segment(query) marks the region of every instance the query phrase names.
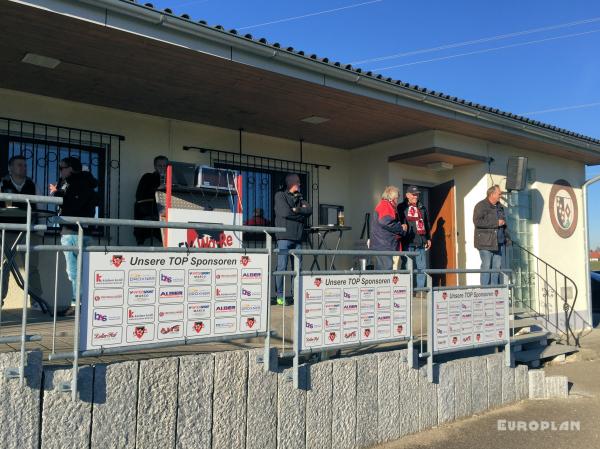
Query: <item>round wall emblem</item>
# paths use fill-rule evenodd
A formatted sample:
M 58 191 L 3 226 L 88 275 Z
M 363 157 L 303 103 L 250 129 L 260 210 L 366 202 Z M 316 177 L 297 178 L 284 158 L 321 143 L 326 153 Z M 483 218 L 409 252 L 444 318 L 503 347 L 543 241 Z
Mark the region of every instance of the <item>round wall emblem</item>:
M 550 216 L 553 227 L 556 233 L 563 238 L 569 238 L 574 232 L 576 228 L 578 219 L 578 205 L 574 190 L 571 185 L 567 181 L 560 179 L 555 182 L 550 192 L 549 205 Z

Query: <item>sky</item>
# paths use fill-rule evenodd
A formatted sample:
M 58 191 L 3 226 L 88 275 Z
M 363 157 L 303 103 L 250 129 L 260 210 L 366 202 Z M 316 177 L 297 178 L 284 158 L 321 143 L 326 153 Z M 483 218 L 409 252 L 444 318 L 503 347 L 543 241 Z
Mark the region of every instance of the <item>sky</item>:
M 600 2 L 593 0 L 506 0 L 494 2 L 466 0 L 422 0 L 418 2 L 397 0 L 153 0 L 155 8 L 171 8 L 175 14 L 188 13 L 192 18 L 239 31 L 311 53 L 415 84 L 555 125 L 600 139 L 600 60 L 597 56 L 600 45 Z M 589 223 L 591 248 L 600 247 L 600 182 L 590 188 Z M 600 174 L 600 166 L 586 168 L 587 179 Z

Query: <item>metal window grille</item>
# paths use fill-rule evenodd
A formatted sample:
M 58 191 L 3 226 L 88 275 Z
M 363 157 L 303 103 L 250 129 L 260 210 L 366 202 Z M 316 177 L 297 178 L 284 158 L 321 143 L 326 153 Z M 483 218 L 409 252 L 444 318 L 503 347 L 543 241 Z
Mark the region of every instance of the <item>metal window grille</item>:
M 61 159 L 71 156 L 79 158 L 85 170 L 89 170 L 99 183 L 98 191 L 102 200 L 97 212 L 98 217 L 118 217 L 120 209 L 120 165 L 121 143 L 124 139 L 123 136 L 95 131 L 0 117 L 0 174 L 8 174 L 8 160 L 14 155 L 23 155 L 26 159 L 29 177 L 35 182 L 38 194 L 47 196 L 49 184 L 55 184 L 59 178 L 59 163 Z M 97 229 L 97 235 L 104 235 L 110 239 L 110 229 Z M 113 198 L 112 192 L 116 192 L 116 198 Z

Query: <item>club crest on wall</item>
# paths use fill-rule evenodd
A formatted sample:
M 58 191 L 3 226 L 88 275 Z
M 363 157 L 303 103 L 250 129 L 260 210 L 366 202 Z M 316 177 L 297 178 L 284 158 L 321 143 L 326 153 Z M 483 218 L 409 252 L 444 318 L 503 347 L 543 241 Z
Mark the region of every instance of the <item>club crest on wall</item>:
M 575 193 L 570 183 L 561 179 L 555 182 L 550 192 L 549 205 L 550 218 L 555 231 L 561 238 L 569 238 L 574 232 L 577 226 L 578 216 L 578 205 Z

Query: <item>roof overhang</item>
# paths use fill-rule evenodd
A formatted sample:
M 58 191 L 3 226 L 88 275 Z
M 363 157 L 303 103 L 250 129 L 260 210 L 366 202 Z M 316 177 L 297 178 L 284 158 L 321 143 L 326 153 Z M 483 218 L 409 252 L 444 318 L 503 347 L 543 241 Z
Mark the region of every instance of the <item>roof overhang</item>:
M 349 149 L 432 129 L 446 131 L 577 160 L 590 164 L 600 164 L 600 144 L 463 104 L 458 104 L 437 96 L 348 70 L 320 60 L 288 51 L 123 0 L 11 0 L 0 3 L 0 25 L 4 36 L 0 43 L 0 87 L 153 115 L 235 129 Z M 61 61 L 53 70 L 20 62 L 27 52 Z M 301 120 L 314 116 L 330 119 L 320 124 L 310 124 Z
M 388 159 L 389 162 L 399 162 L 404 164 L 422 167 L 440 171 L 446 167 L 450 169 L 454 167 L 458 167 L 489 162 L 489 158 L 482 156 L 444 148 L 436 147 L 431 147 L 407 152 L 391 156 Z

